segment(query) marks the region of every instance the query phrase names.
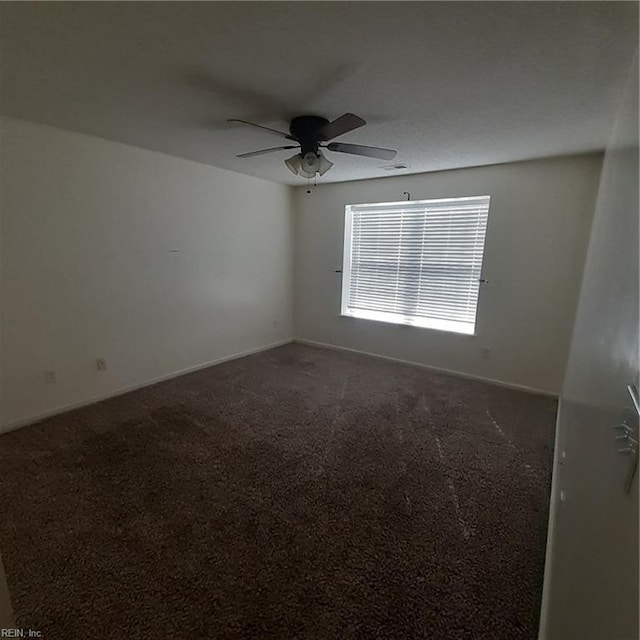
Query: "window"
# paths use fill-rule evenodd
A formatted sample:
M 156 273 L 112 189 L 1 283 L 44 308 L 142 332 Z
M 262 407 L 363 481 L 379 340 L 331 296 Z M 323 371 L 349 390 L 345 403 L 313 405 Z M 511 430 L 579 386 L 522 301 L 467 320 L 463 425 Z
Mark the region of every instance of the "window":
M 490 196 L 478 196 L 446 199 L 351 205 L 346 206 L 342 299 L 342 315 L 474 335 L 476 314 Z

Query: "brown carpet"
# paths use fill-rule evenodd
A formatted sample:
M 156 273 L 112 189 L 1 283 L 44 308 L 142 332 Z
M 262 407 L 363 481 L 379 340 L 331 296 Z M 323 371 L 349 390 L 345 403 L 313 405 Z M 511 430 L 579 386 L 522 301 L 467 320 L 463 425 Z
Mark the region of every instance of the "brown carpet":
M 346 639 L 515 640 L 536 638 L 544 558 L 556 402 L 551 399 L 361 356 L 297 345 L 289 345 L 185 376 L 87 407 L 0 437 L 0 543 L 18 625 L 42 630 L 44 640 L 107 639 Z

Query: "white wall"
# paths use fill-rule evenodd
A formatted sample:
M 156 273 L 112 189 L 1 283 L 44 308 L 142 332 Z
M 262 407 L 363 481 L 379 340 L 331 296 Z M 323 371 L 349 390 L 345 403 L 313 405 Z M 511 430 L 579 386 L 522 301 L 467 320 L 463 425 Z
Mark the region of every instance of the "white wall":
M 292 283 L 292 225 L 288 187 L 117 143 L 21 121 L 2 120 L 1 190 L 2 272 L 1 342 L 2 350 L 2 426 L 162 377 L 178 371 L 291 337 Z M 56 370 L 57 384 L 45 383 L 45 370 Z M 94 360 L 105 357 L 109 369 L 98 373 Z
M 639 227 L 638 100 L 638 68 L 636 59 L 618 121 L 606 153 L 568 365 L 560 401 L 550 534 L 541 637 L 550 640 L 638 640 L 638 484 L 637 475 L 629 496 L 623 490 L 629 459 L 615 451 L 618 447 L 612 427 L 620 421 L 622 411 L 633 407 L 625 386 L 638 383 L 639 315 L 638 241 Z M 558 501 L 561 490 L 565 500 Z
M 360 350 L 555 393 L 559 392 L 564 372 L 593 211 L 601 163 L 601 154 L 535 161 L 383 179 L 322 185 L 309 196 L 304 188 L 297 189 L 294 198 L 296 213 L 296 259 L 294 329 L 296 337 Z M 475 337 L 340 317 L 341 276 L 333 271 L 342 267 L 344 208 L 346 204 L 403 200 L 403 191 L 408 191 L 413 199 L 482 195 L 491 195 L 483 274 L 490 283 L 481 287 Z M 488 360 L 482 357 L 484 347 L 490 348 Z

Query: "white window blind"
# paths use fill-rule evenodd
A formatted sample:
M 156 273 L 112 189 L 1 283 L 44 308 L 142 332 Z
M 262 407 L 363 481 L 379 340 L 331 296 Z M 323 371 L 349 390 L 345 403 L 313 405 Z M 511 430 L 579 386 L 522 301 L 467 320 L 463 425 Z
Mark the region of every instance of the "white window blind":
M 447 199 L 352 205 L 346 207 L 342 300 L 342 315 L 472 334 L 475 332 L 476 314 L 490 196 L 478 196 Z

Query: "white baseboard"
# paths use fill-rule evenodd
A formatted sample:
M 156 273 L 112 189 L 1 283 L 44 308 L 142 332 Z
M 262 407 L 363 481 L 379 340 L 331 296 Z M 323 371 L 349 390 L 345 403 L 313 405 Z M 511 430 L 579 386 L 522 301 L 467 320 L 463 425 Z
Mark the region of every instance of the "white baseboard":
M 554 398 L 558 398 L 558 394 L 547 390 L 538 389 L 526 386 L 457 371 L 433 366 L 374 353 L 355 349 L 342 346 L 299 338 L 294 338 L 292 342 L 329 349 L 355 353 L 403 364 L 421 368 L 436 372 L 463 378 L 482 381 L 491 384 L 499 386 Z
M 104 400 L 128 393 L 132 391 L 203 369 L 232 360 L 240 358 L 294 342 L 292 338 L 287 339 L 264 345 L 248 350 L 219 358 L 183 369 L 136 384 L 127 386 L 77 402 L 58 406 L 52 409 L 17 420 L 0 426 L 0 433 L 8 432 L 34 423 L 47 418 L 92 404 Z
M 106 393 L 90 397 L 85 400 L 58 406 L 46 411 L 25 417 L 0 426 L 0 433 L 11 431 L 53 416 L 133 391 L 148 386 L 225 362 L 294 342 L 324 348 L 361 354 L 459 377 L 483 381 L 488 383 L 546 396 L 557 398 L 557 394 L 548 391 L 465 373 L 418 363 L 337 345 L 299 338 L 290 338 L 265 345 L 186 368 L 133 385 L 122 387 Z

